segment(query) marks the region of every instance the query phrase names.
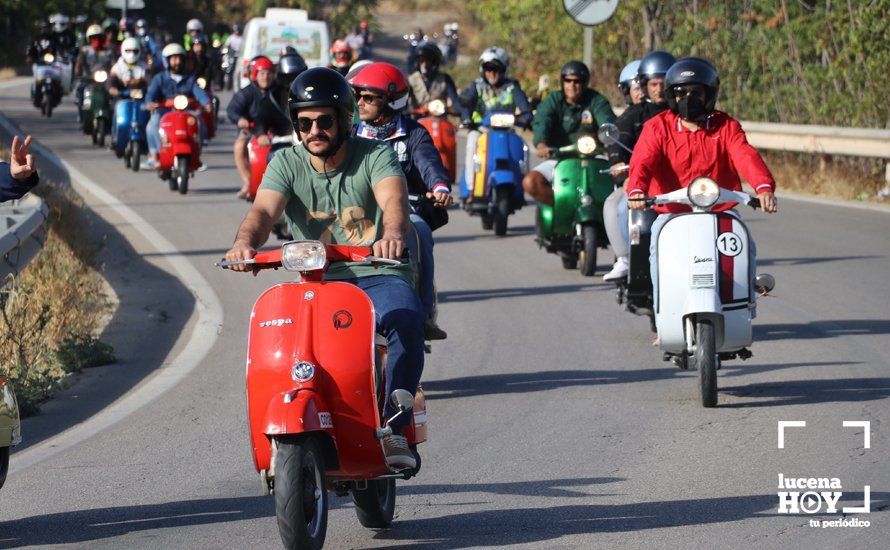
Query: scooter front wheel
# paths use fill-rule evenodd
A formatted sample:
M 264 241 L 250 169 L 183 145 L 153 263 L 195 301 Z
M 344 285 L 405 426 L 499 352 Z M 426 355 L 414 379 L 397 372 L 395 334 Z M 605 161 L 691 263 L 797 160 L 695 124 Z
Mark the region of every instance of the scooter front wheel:
M 2 488 L 5 483 L 8 471 L 9 465 L 10 447 L 0 447 L 0 488 Z
M 717 360 L 714 325 L 712 321 L 706 320 L 699 320 L 696 324 L 696 345 L 694 355 L 695 365 L 699 373 L 699 386 L 701 402 L 703 407 L 716 407 L 718 398 L 717 379 Z
M 495 207 L 493 224 L 496 236 L 505 236 L 507 231 L 507 224 L 510 211 L 512 190 L 506 187 L 498 187 L 495 192 Z
M 130 143 L 132 148 L 130 158 L 130 166 L 133 171 L 136 172 L 140 170 L 141 156 L 141 146 L 139 142 L 131 141 Z
M 380 479 L 378 480 L 368 480 L 366 489 L 352 489 L 352 495 L 358 519 L 363 526 L 369 528 L 384 528 L 391 525 L 394 515 L 396 495 L 396 479 Z
M 579 268 L 582 275 L 589 277 L 595 275 L 597 264 L 597 231 L 595 226 L 591 225 L 584 225 L 582 228 L 582 247 L 579 256 L 580 266 Z
M 189 157 L 182 155 L 184 156 L 177 156 L 176 161 L 175 176 L 180 194 L 186 194 L 188 190 L 189 176 Z
M 324 459 L 316 443 L 311 439 L 296 440 L 291 438 L 278 439 L 278 445 L 274 467 L 274 497 L 278 528 L 284 547 L 290 550 L 321 549 L 325 541 L 328 512 L 328 503 Z

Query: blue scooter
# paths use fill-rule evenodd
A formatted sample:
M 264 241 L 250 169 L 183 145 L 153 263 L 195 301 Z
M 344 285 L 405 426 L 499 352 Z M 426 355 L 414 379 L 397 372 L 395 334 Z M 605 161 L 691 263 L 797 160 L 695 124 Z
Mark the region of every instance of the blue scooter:
M 482 220 L 482 228 L 486 230 L 494 229 L 495 235 L 502 236 L 506 234 L 508 217 L 525 204 L 522 180 L 528 168 L 528 148 L 524 141 L 513 129 L 517 119 L 513 113 L 505 112 L 490 112 L 479 125 L 486 130 L 477 139 L 474 157 L 474 181 L 467 181 L 464 174 L 461 189 L 461 198 L 464 209 L 471 215 L 480 215 Z
M 147 152 L 146 128 L 150 117 L 150 112 L 145 109 L 143 98 L 144 91 L 140 89 L 125 89 L 120 92 L 115 108 L 114 124 L 112 126 L 112 147 L 117 157 L 124 159 L 125 166 L 135 171 L 139 171 L 141 155 Z

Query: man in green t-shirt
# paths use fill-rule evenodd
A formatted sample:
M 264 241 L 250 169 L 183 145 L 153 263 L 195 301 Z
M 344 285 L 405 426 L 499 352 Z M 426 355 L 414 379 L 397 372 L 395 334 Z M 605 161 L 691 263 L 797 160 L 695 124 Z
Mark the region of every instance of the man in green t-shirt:
M 526 174 L 523 180 L 524 190 L 538 201 L 548 204 L 553 204 L 552 181 L 556 160 L 549 159 L 550 155 L 548 148 L 565 146 L 574 143 L 581 137 L 587 135 L 596 135 L 599 126 L 608 122 L 614 123 L 616 117 L 606 98 L 588 86 L 590 73 L 586 65 L 579 61 L 570 61 L 561 68 L 561 90 L 549 94 L 538 107 L 532 125 L 534 132 L 535 153 L 538 157 L 547 159 Z
M 289 95 L 290 117 L 302 143 L 278 152 L 270 162 L 251 209 L 240 226 L 234 244 L 225 259 L 232 261 L 250 259 L 268 238 L 274 222 L 283 212 L 295 239 L 311 239 L 333 244 L 372 246 L 375 256 L 398 260 L 406 248 L 409 213 L 406 180 L 393 149 L 383 142 L 352 136 L 354 109 L 353 92 L 342 75 L 328 68 L 313 68 L 302 73 L 292 83 Z M 425 314 L 412 284 L 413 274 L 410 264 L 378 267 L 353 263 L 337 263 L 328 270 L 326 279 L 349 281 L 363 290 L 373 302 L 378 329 L 387 337 L 386 396 L 397 388 L 415 393 L 423 369 L 424 355 L 423 343 Z M 394 434 L 382 440 L 387 464 L 397 470 L 416 467 L 416 461 L 400 431 L 410 420 L 409 414 L 392 424 Z M 383 413 L 389 419 L 398 412 L 388 398 Z

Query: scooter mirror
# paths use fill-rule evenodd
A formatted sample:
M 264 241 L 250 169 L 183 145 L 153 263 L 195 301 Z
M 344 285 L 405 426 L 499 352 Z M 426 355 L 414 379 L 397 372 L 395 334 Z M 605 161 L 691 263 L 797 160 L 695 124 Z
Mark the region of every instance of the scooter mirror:
M 601 125 L 598 131 L 598 137 L 601 142 L 607 145 L 612 145 L 618 142 L 620 136 L 620 132 L 617 126 L 611 123 L 606 123 Z
M 414 404 L 414 397 L 409 391 L 402 389 L 396 389 L 391 394 L 390 399 L 393 405 L 402 410 L 407 410 L 412 408 Z
M 756 288 L 760 293 L 765 294 L 769 293 L 775 288 L 776 282 L 774 277 L 771 274 L 764 273 L 756 275 L 754 282 Z

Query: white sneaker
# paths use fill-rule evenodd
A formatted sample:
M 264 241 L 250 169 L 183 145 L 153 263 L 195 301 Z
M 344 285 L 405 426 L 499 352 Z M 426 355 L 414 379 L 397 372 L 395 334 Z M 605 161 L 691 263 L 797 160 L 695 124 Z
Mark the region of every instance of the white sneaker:
M 626 257 L 618 257 L 611 271 L 603 276 L 603 281 L 615 281 L 626 278 L 629 270 L 629 264 Z

